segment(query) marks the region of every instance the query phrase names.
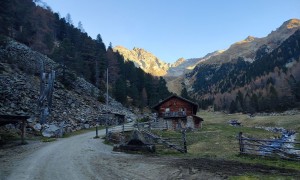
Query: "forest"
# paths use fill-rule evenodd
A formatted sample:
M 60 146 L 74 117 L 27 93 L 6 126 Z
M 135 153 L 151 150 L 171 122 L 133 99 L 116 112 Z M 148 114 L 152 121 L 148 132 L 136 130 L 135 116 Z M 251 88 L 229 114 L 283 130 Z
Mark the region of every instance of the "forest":
M 263 45 L 256 53 L 256 57 L 255 61 L 251 63 L 243 60 L 241 57 L 229 63 L 219 64 L 204 64 L 196 67 L 193 72 L 187 75 L 187 79 L 196 76 L 196 80 L 193 87 L 194 88 L 193 97 L 198 100 L 199 103 L 202 108 L 206 108 L 209 106 L 213 106 L 215 110 L 225 110 L 231 113 L 238 112 L 245 112 L 250 113 L 272 111 L 283 111 L 292 108 L 299 107 L 300 97 L 300 48 L 299 44 L 300 40 L 300 30 L 298 30 L 281 44 L 280 46 L 269 53 L 266 50 L 267 46 Z
M 34 50 L 46 55 L 61 65 L 64 70 L 59 76 L 58 79 L 64 84 L 66 88 L 73 88 L 72 82 L 76 76 L 82 77 L 103 91 L 98 96 L 99 101 L 105 102 L 104 94 L 106 87 L 106 72 L 108 69 L 109 79 L 109 93 L 118 101 L 125 105 L 133 105 L 140 108 L 156 104 L 161 99 L 163 99 L 171 94 L 167 89 L 165 80 L 160 77 L 155 77 L 144 72 L 140 68 L 136 68 L 132 62 L 125 61 L 119 53 L 113 52 L 111 43 L 108 47 L 103 43 L 100 32 L 95 39 L 91 38 L 85 31 L 80 21 L 77 26 L 74 25 L 70 13 L 63 17 L 57 13 L 53 12 L 49 6 L 43 6 L 37 5 L 38 0 L 1 0 L 0 5 L 0 34 L 2 39 L 7 37 L 12 38 L 30 47 Z M 70 69 L 72 73 L 71 72 L 64 69 Z

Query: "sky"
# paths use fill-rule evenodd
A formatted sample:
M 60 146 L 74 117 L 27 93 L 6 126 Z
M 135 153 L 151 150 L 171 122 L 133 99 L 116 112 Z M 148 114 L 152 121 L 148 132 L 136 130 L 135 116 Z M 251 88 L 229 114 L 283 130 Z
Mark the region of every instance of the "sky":
M 197 0 L 43 0 L 54 12 L 58 12 L 61 17 L 66 17 L 68 12 L 71 16 L 74 26 L 77 27 L 80 20 L 86 32 L 94 39 L 99 33 L 107 47 L 111 41 L 113 46 L 120 45 L 128 49 L 132 49 L 135 47 L 142 48 L 153 54 L 165 62 L 171 63 L 182 57 L 186 59 L 203 57 L 208 53 L 218 50 L 223 50 L 229 48 L 231 44 L 244 39 L 249 35 L 257 37 L 264 37 L 288 20 L 294 18 L 300 19 L 300 0 Z

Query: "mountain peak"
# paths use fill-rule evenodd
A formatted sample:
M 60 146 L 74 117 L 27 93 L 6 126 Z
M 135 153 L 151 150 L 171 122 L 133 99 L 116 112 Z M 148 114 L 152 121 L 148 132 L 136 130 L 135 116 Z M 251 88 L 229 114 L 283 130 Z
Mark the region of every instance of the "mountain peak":
M 256 39 L 256 37 L 250 36 L 248 36 L 244 41 L 250 42 Z
M 123 56 L 126 61 L 131 61 L 136 65 L 134 66 L 139 67 L 142 69 L 147 73 L 149 73 L 155 76 L 164 76 L 169 68 L 169 65 L 166 63 L 162 61 L 150 52 L 147 51 L 142 48 L 135 47 L 131 50 L 128 50 L 127 48 L 120 46 L 116 46 L 116 47 L 112 49 L 116 52 L 117 51 Z
M 300 19 L 298 19 L 294 18 L 296 19 L 291 19 L 287 21 L 286 20 L 280 28 L 284 27 L 285 28 L 290 29 L 300 27 Z
M 181 64 L 186 61 L 182 56 L 181 58 L 179 58 L 176 62 L 171 65 L 171 67 L 176 67 L 180 65 Z

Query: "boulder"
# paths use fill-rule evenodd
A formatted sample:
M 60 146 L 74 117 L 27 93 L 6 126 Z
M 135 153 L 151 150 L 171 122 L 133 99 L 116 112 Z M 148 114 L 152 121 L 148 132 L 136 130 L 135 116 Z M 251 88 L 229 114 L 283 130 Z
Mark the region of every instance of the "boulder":
M 42 129 L 42 125 L 39 123 L 38 123 L 33 126 L 33 127 L 36 131 L 40 131 Z
M 54 125 L 49 125 L 48 128 L 45 129 L 42 133 L 43 136 L 46 137 L 57 137 L 60 133 L 60 128 L 58 126 Z
M 88 124 L 84 124 L 84 128 L 87 129 L 91 128 L 90 127 L 90 125 Z

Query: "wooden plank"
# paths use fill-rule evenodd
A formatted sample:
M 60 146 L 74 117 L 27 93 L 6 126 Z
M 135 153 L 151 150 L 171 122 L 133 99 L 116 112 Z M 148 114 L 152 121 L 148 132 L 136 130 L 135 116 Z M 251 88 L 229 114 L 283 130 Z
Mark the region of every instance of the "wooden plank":
M 22 128 L 21 132 L 22 130 L 21 135 L 21 144 L 26 144 L 25 140 L 26 130 L 26 124 L 27 126 L 26 120 L 22 120 Z
M 243 154 L 249 154 L 265 156 L 272 157 L 276 157 L 278 156 L 283 159 L 300 160 L 300 155 L 295 153 L 296 152 L 300 150 L 299 148 L 289 147 L 284 147 L 284 144 L 300 144 L 299 142 L 292 142 L 280 140 L 270 140 L 251 138 L 247 138 L 242 136 L 242 132 L 239 133 L 239 137 L 240 153 Z M 280 146 L 273 146 L 268 143 L 282 143 L 278 145 Z
M 286 141 L 274 140 L 268 140 L 262 139 L 248 138 L 243 137 L 242 140 L 254 141 L 261 142 L 274 142 L 285 143 L 300 144 L 300 142 L 290 142 Z

